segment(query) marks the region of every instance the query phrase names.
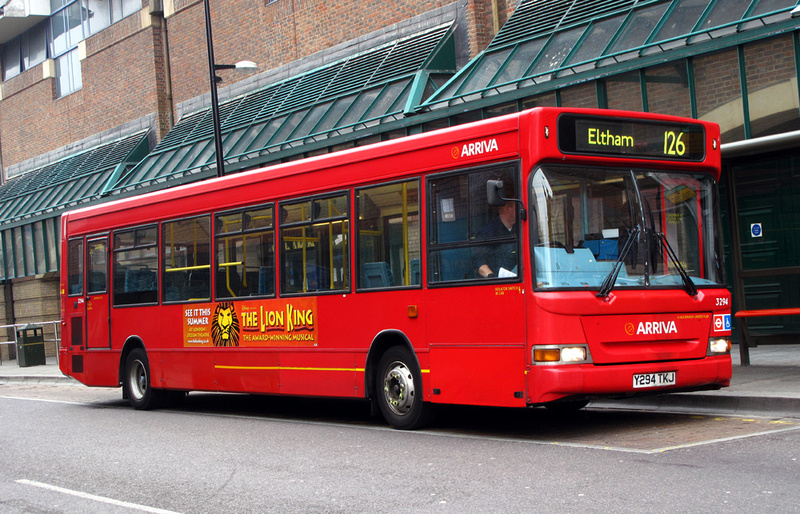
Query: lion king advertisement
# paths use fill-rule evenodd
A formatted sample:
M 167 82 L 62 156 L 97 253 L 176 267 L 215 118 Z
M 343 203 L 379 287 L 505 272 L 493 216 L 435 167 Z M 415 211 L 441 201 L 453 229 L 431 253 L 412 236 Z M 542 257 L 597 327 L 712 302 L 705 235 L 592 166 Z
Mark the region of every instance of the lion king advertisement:
M 184 347 L 264 347 L 287 346 L 316 346 L 318 341 L 316 328 L 317 310 L 316 298 L 297 298 L 253 301 L 245 302 L 223 302 L 197 305 L 184 309 Z

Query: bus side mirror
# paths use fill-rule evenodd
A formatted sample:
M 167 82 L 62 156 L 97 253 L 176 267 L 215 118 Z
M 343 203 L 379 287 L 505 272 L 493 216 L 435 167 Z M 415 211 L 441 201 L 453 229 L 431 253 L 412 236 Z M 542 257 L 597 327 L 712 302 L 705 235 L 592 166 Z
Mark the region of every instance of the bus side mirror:
M 520 217 L 522 221 L 527 221 L 527 213 L 522 200 L 502 197 L 502 193 L 504 184 L 502 180 L 487 180 L 487 200 L 490 206 L 503 206 L 508 202 L 515 202 L 520 204 Z
M 502 196 L 502 192 L 504 184 L 502 180 L 487 180 L 487 196 L 488 204 L 492 206 L 501 206 L 505 205 L 506 201 Z

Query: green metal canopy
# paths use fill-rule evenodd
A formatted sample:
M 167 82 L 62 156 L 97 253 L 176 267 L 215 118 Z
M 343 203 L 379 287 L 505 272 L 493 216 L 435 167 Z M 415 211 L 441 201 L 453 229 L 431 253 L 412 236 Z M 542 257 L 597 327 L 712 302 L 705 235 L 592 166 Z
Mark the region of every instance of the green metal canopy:
M 28 172 L 17 178 L 10 179 L 0 187 L 0 229 L 71 208 L 97 197 L 115 171 L 131 167 L 146 155 L 148 146 L 145 130 L 116 141 L 102 145 L 93 149 L 84 151 Z
M 0 185 L 0 280 L 15 278 L 57 270 L 59 217 L 62 211 L 98 200 L 101 192 L 111 176 L 133 166 L 144 158 L 149 148 L 147 132 L 141 131 L 123 138 L 73 155 L 33 170 Z
M 693 45 L 706 51 L 713 48 L 719 38 L 734 35 L 740 37 L 797 28 L 792 12 L 797 0 L 523 0 L 489 46 L 420 106 L 420 110 L 447 108 L 469 102 L 474 107 L 535 94 L 578 80 L 577 74 L 583 77 L 600 76 L 643 65 L 642 59 L 663 60 L 670 51 L 680 52 Z
M 220 104 L 220 114 L 226 172 L 241 170 L 274 160 L 276 152 L 301 145 L 331 146 L 333 138 L 404 117 L 405 113 L 411 113 L 426 93 L 431 95 L 437 86 L 432 77 L 435 73 L 455 73 L 455 53 L 452 35 L 452 23 L 450 22 L 349 57 Z M 106 194 L 156 188 L 206 178 L 215 174 L 212 114 L 210 108 L 183 117 L 171 130 L 144 161 L 109 185 Z

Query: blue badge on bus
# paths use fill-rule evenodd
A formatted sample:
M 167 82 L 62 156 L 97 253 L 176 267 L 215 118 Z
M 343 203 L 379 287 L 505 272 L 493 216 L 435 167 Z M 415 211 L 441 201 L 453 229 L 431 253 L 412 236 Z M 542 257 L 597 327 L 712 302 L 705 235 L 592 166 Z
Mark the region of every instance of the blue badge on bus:
M 714 315 L 713 324 L 714 322 L 714 332 L 725 331 L 730 331 L 732 327 L 732 320 L 730 314 L 724 314 L 722 315 Z

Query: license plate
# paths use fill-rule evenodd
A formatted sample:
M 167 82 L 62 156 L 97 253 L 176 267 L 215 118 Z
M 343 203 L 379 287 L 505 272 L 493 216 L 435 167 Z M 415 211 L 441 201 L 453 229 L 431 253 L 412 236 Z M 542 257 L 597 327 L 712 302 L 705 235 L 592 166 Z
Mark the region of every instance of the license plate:
M 677 372 L 673 371 L 671 372 L 648 373 L 640 374 L 633 374 L 633 388 L 640 388 L 659 387 L 675 385 Z

